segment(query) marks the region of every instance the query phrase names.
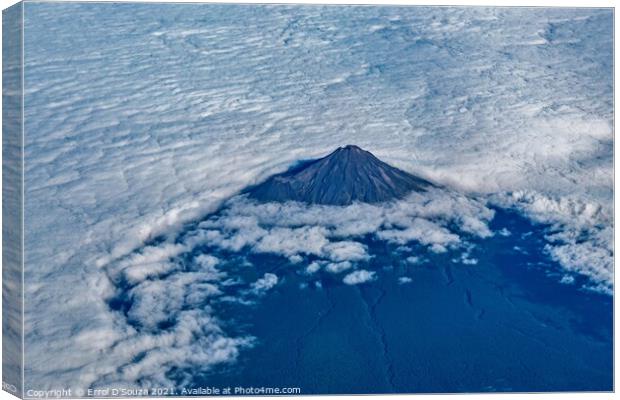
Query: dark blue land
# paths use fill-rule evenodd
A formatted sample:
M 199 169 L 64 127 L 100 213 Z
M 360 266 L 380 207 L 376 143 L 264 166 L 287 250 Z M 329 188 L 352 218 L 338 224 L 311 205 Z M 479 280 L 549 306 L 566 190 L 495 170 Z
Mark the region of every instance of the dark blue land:
M 228 332 L 254 335 L 258 340 L 256 346 L 242 353 L 237 363 L 195 377 L 195 386 L 245 386 L 300 387 L 303 394 L 514 391 L 608 391 L 613 389 L 612 297 L 582 289 L 583 281 L 578 276 L 572 285 L 560 284 L 561 268 L 544 254 L 543 227 L 534 225 L 516 213 L 498 210 L 492 225 L 494 232 L 507 227 L 513 234 L 507 237 L 497 236 L 483 240 L 469 239 L 475 246 L 471 256 L 479 260 L 477 266 L 451 262 L 461 253 L 433 254 L 415 246 L 408 252 L 397 252 L 394 246 L 368 238 L 369 253 L 376 255 L 364 268 L 377 271 L 378 280 L 354 287 L 341 283 L 342 276 L 319 272 L 323 288 L 312 286 L 317 276 L 309 277 L 300 273 L 301 268 L 278 256 L 248 255 L 254 266 L 239 268 L 238 273 L 249 283 L 269 271 L 280 276 L 280 283 L 253 306 L 224 302 L 216 306 Z M 429 261 L 420 265 L 410 265 L 405 260 L 410 254 L 425 257 Z M 398 284 L 398 277 L 410 276 L 412 283 Z M 299 288 L 304 281 L 309 283 L 308 289 Z M 234 264 L 234 254 L 229 254 L 230 265 Z

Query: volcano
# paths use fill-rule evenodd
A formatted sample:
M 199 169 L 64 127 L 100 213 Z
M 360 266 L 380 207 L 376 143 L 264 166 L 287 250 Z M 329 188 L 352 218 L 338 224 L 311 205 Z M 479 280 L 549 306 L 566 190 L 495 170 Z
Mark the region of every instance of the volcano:
M 285 172 L 271 177 L 248 191 L 250 197 L 265 202 L 276 202 L 295 201 L 313 204 L 336 205 L 348 205 L 354 202 L 376 203 L 399 199 L 413 191 L 423 191 L 435 185 L 423 179 L 391 166 L 375 157 L 373 154 L 354 145 L 349 145 L 339 148 L 325 157 L 304 163 Z

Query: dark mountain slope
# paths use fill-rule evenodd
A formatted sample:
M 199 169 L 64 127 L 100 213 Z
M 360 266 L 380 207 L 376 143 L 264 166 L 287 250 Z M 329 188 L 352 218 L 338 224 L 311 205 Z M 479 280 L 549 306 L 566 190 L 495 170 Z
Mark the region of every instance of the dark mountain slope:
M 248 190 L 250 197 L 266 202 L 273 201 L 282 202 L 291 200 L 313 204 L 348 205 L 355 201 L 374 203 L 387 201 L 401 198 L 412 191 L 423 191 L 428 187 L 433 186 L 430 182 L 393 167 L 376 158 L 373 154 L 356 146 L 350 145 L 339 148 L 327 156 L 307 163 L 283 173 L 271 177 L 264 182 Z

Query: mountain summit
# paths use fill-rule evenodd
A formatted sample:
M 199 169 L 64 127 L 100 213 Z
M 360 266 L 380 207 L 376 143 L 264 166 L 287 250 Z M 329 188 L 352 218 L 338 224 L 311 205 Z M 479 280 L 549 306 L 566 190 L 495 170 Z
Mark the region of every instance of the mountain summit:
M 430 182 L 393 167 L 383 162 L 367 151 L 353 145 L 349 145 L 339 148 L 325 157 L 305 163 L 280 174 L 272 176 L 262 183 L 248 190 L 250 197 L 266 202 L 273 201 L 282 202 L 291 200 L 313 204 L 340 205 L 348 205 L 356 201 L 370 203 L 377 203 L 401 198 L 412 191 L 423 191 L 428 187 L 433 186 Z

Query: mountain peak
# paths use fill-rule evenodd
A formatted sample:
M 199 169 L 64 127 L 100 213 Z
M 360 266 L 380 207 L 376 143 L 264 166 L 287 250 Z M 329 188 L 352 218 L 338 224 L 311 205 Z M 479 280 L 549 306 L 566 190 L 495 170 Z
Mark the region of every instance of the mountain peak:
M 347 146 L 339 147 L 338 150 L 353 151 L 363 152 L 364 150 L 359 147 L 355 145 L 345 145 Z
M 383 202 L 401 198 L 413 191 L 423 191 L 428 187 L 433 186 L 430 182 L 391 166 L 378 159 L 371 153 L 355 145 L 347 145 L 337 149 L 325 157 L 311 161 L 280 174 L 272 176 L 262 183 L 248 190 L 250 197 L 263 201 L 298 201 L 312 204 L 347 205 L 357 201 L 369 203 Z

